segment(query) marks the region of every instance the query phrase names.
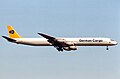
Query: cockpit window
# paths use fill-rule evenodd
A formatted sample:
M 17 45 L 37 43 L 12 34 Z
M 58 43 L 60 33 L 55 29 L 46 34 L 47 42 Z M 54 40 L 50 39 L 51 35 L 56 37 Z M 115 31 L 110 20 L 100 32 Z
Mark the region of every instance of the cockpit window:
M 112 38 L 111 41 L 114 41 Z

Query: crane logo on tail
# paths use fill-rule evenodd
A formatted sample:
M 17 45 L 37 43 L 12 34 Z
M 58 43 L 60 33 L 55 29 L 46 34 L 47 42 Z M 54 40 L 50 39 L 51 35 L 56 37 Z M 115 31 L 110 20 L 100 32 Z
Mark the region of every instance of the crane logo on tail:
M 9 32 L 10 34 L 14 34 L 15 33 L 14 30 L 10 30 Z

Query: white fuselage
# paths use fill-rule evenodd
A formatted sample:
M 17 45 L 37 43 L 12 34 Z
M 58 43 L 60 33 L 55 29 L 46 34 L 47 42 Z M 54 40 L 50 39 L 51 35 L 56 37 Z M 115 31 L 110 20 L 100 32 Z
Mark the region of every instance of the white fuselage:
M 57 39 L 62 42 L 66 42 L 69 43 L 67 44 L 72 43 L 77 46 L 112 46 L 117 44 L 117 42 L 109 38 L 59 38 Z M 46 40 L 48 39 L 42 38 L 13 38 L 17 41 L 13 43 L 28 45 L 37 46 L 51 46 L 53 45 Z

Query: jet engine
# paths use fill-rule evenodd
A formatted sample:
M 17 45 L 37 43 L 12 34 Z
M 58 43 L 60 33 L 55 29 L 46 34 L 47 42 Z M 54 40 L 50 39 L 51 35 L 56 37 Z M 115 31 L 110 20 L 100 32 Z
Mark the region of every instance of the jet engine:
M 77 50 L 77 47 L 75 46 L 71 46 L 67 47 L 63 47 L 63 49 L 69 51 L 73 50 Z

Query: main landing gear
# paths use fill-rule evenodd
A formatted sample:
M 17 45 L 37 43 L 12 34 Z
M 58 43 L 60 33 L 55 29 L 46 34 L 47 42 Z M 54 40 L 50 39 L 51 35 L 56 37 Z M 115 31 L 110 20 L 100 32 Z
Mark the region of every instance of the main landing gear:
M 60 46 L 54 46 L 59 52 L 63 52 L 63 48 Z
M 109 50 L 108 45 L 106 49 L 107 50 Z
M 62 51 L 63 53 L 63 49 L 61 48 L 56 48 L 59 52 Z

